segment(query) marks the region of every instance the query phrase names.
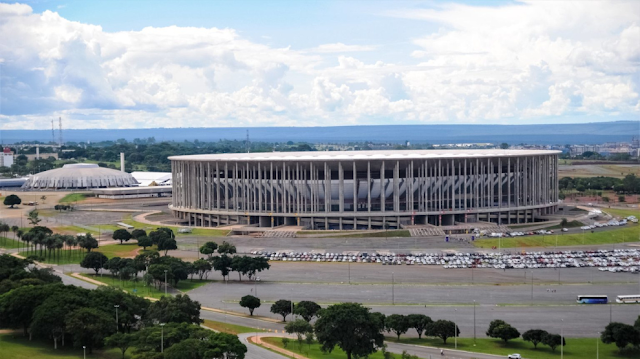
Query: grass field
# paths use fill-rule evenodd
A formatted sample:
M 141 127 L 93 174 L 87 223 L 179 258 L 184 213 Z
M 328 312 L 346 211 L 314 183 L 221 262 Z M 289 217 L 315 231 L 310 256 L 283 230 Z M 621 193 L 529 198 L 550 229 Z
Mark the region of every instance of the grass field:
M 229 230 L 211 229 L 197 228 L 193 228 L 191 233 L 178 233 L 178 229 L 182 227 L 164 225 L 161 227 L 167 227 L 173 230 L 177 236 L 192 236 L 215 237 L 223 237 L 227 235 L 230 231 Z M 140 222 L 133 220 L 132 216 L 128 214 L 122 221 L 122 222 L 133 226 L 138 229 L 144 229 L 148 232 L 160 226 Z
M 474 338 L 458 338 L 457 343 L 458 350 L 508 356 L 508 354 L 517 353 L 521 354 L 523 358 L 548 359 L 561 358 L 559 346 L 554 353 L 550 348 L 538 343 L 538 349 L 534 349 L 532 344 L 521 339 L 512 340 L 505 344 L 500 340 L 485 338 L 477 339 L 474 347 Z M 595 338 L 566 338 L 566 345 L 564 349 L 564 359 L 577 359 L 592 358 L 596 356 L 596 341 L 598 341 L 599 355 L 599 359 L 640 358 L 640 351 L 634 351 L 627 353 L 619 354 L 617 347 L 613 344 L 605 344 Z M 401 339 L 400 342 L 409 344 L 420 345 L 442 348 L 447 349 L 454 349 L 454 338 L 449 338 L 445 346 L 441 339 L 425 338 L 422 339 L 412 338 L 410 339 Z M 395 337 L 388 337 L 388 341 L 396 341 Z
M 216 331 L 237 335 L 237 334 L 248 333 L 264 332 L 266 331 L 256 328 L 249 327 L 227 323 L 209 320 L 205 319 L 204 322 L 204 326 L 205 326 Z
M 71 193 L 66 195 L 57 202 L 60 203 L 68 203 L 79 202 L 85 200 L 87 197 L 87 195 L 82 193 Z
M 70 264 L 79 264 L 82 260 L 86 254 L 86 251 L 77 249 L 75 250 L 64 250 L 60 253 L 55 255 L 53 253 L 49 259 L 45 249 L 42 253 L 38 250 L 34 251 L 31 247 L 29 250 L 21 251 L 20 250 L 19 255 L 26 257 L 32 255 L 36 255 L 41 256 L 45 259 L 39 262 L 46 263 L 63 265 Z
M 77 226 L 70 225 L 68 226 L 64 226 L 54 227 L 55 231 L 60 233 L 76 235 L 78 233 L 89 233 L 94 236 L 95 236 L 99 235 L 101 231 L 96 230 L 92 230 Z
M 506 248 L 533 247 L 552 247 L 556 245 L 556 238 L 558 246 L 592 245 L 609 244 L 613 244 L 636 241 L 640 241 L 640 225 L 631 223 L 615 229 L 591 233 L 589 230 L 584 233 L 572 234 L 557 234 L 541 236 L 541 235 L 499 239 L 497 238 L 475 240 L 474 244 L 476 247 L 485 248 L 497 247 Z M 631 215 L 640 216 L 640 211 L 631 209 L 605 209 L 603 210 L 615 216 L 624 217 Z
M 124 244 L 116 244 L 104 245 L 94 250 L 105 254 L 109 258 L 115 257 L 119 257 L 124 258 L 129 257 L 134 258 L 138 250 L 142 251 L 142 247 L 139 247 L 134 239 L 133 239 L 128 242 L 124 242 Z
M 152 286 L 147 286 L 139 279 L 137 283 L 131 280 L 126 280 L 122 281 L 106 273 L 102 276 L 93 274 L 88 274 L 84 273 L 80 275 L 124 290 L 129 293 L 144 297 L 161 298 L 164 294 L 164 286 L 162 286 L 160 290 Z M 178 282 L 176 289 L 182 292 L 187 292 L 212 282 L 207 280 L 199 280 L 195 279 L 192 281 L 188 279 Z
M 559 178 L 566 177 L 594 177 L 601 176 L 619 178 L 623 178 L 628 174 L 634 174 L 639 177 L 640 173 L 640 166 L 628 164 L 587 164 L 573 165 L 570 163 L 560 163 L 559 172 Z
M 35 340 L 31 341 L 19 334 L 0 334 L 0 358 L 7 359 L 70 359 L 83 358 L 83 352 L 82 348 L 73 348 L 70 344 L 66 347 L 60 347 L 55 351 L 53 347 L 53 342 L 47 342 Z M 121 354 L 119 349 L 110 349 L 108 350 L 94 350 L 93 354 L 87 353 L 86 358 L 97 359 L 121 359 Z M 131 358 L 130 351 L 124 358 Z
M 320 345 L 316 343 L 309 345 L 303 343 L 301 347 L 298 346 L 297 340 L 291 339 L 286 349 L 293 352 L 298 353 L 312 359 L 346 359 L 347 357 L 345 353 L 340 348 L 336 346 L 331 353 L 323 353 L 320 349 Z M 281 338 L 272 337 L 261 338 L 265 342 L 284 349 Z M 383 359 L 383 354 L 379 351 L 367 357 L 370 359 Z M 394 356 L 398 358 L 399 354 Z
M 11 238 L 5 237 L 0 237 L 0 248 L 11 249 L 19 248 L 24 246 L 24 243 L 22 243 L 18 241 Z

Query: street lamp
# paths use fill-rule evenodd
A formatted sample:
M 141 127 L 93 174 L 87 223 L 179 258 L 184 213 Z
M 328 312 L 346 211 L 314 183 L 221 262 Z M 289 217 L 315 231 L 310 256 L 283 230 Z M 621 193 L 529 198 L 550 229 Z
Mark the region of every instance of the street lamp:
M 474 300 L 473 303 L 474 303 L 473 307 L 474 323 L 474 347 L 476 344 L 476 300 Z
M 117 331 L 119 331 L 118 328 L 119 328 L 118 325 L 119 324 L 118 317 L 118 308 L 121 306 L 119 305 L 114 305 L 116 316 L 116 321 Z
M 163 337 L 163 329 L 166 323 L 160 323 L 161 329 L 161 353 L 163 353 L 164 340 Z
M 563 330 L 564 324 L 563 326 L 564 319 L 561 319 L 561 344 L 560 342 L 561 350 L 561 359 L 563 359 L 563 353 L 564 341 Z
M 165 278 L 165 284 L 164 282 L 165 286 L 164 284 L 165 290 L 165 296 L 167 296 L 167 270 L 164 270 Z
M 395 301 L 394 284 L 394 274 L 392 271 L 392 305 L 395 305 Z
M 84 359 L 86 359 L 86 346 L 81 347 L 83 348 L 83 355 Z
M 599 346 L 600 334 L 602 333 L 598 332 L 598 336 L 596 340 L 596 352 L 597 354 L 596 359 L 599 359 Z
M 454 322 L 454 338 L 455 348 L 457 351 L 457 324 L 458 323 Z M 455 310 L 454 308 L 454 313 L 456 313 L 454 316 L 455 320 L 457 320 L 457 307 Z

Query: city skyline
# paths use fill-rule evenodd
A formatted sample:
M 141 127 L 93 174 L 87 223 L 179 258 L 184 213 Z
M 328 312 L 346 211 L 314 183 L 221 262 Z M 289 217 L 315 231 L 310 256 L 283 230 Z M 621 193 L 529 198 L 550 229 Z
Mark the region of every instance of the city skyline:
M 383 2 L 183 2 L 134 2 L 29 1 L 18 4 L 0 3 L 0 53 L 1 85 L 0 130 L 49 128 L 52 120 L 62 116 L 66 128 L 235 127 L 370 125 L 389 124 L 507 124 L 566 123 L 637 120 L 640 109 L 638 66 L 640 57 L 640 2 L 543 2 L 515 1 L 451 2 L 431 1 Z

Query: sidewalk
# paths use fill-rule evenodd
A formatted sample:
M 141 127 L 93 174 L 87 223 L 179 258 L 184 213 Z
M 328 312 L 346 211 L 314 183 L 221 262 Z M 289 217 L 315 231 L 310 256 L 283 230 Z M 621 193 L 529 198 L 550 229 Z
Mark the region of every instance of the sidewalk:
M 261 336 L 256 335 L 248 338 L 247 339 L 251 342 L 277 352 L 296 359 L 309 359 L 309 358 L 288 350 L 279 347 L 268 343 L 266 343 L 261 340 Z M 292 336 L 286 335 L 277 335 L 279 334 L 268 333 L 267 337 L 283 337 L 292 338 Z

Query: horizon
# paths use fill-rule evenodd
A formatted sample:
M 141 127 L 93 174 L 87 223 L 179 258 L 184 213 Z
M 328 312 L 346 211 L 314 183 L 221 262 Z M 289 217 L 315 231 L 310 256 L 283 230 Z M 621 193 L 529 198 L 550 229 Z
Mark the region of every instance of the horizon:
M 64 129 L 103 129 L 300 127 L 454 124 L 459 125 L 487 125 L 561 124 L 635 121 L 640 113 L 640 80 L 638 74 L 640 50 L 640 2 L 433 1 L 367 2 L 318 1 L 295 3 L 284 1 L 201 2 L 193 1 L 86 2 L 73 0 L 33 1 L 14 3 L 0 2 L 2 21 L 0 45 L 4 50 L 0 55 L 0 130 L 49 129 L 61 116 Z

